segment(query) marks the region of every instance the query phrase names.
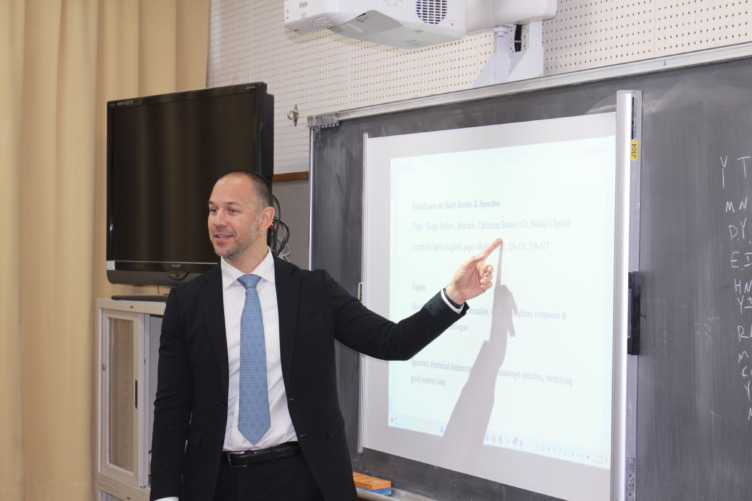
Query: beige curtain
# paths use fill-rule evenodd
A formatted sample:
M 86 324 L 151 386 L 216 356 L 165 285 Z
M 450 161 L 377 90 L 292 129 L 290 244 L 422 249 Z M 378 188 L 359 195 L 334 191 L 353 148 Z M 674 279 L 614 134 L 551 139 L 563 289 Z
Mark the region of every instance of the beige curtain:
M 0 330 L 0 500 L 94 500 L 93 480 L 96 467 L 96 298 L 134 290 L 109 284 L 104 273 L 106 102 L 110 100 L 205 87 L 210 0 L 0 0 Z

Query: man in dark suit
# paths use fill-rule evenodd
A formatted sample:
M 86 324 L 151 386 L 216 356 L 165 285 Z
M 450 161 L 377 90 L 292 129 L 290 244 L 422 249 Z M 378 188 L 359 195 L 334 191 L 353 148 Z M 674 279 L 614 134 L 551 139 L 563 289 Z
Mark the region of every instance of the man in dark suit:
M 465 301 L 482 293 L 492 285 L 492 267 L 484 261 L 501 242 L 500 238 L 461 265 L 447 287 L 427 302 L 420 311 L 396 324 L 368 310 L 323 271 L 306 271 L 272 256 L 266 244 L 266 233 L 274 218 L 269 183 L 255 173 L 242 171 L 227 174 L 216 183 L 209 199 L 208 230 L 215 251 L 221 258 L 221 264 L 195 280 L 171 290 L 165 310 L 159 352 L 158 386 L 155 404 L 151 475 L 151 500 L 195 501 L 277 500 L 284 501 L 354 501 L 356 495 L 336 388 L 334 340 L 372 357 L 394 360 L 410 359 L 467 311 Z M 270 426 L 255 443 L 239 430 L 241 314 L 246 293 L 240 277 L 250 274 L 261 276 L 257 288 L 262 318 Z

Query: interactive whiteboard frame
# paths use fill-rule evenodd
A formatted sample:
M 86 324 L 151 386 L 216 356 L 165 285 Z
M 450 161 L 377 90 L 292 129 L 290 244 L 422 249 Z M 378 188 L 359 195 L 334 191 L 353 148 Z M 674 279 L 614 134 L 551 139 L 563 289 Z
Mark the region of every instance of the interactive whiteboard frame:
M 311 200 L 310 267 L 328 269 L 339 283 L 356 296 L 361 278 L 361 236 L 362 134 L 377 136 L 582 115 L 614 110 L 617 90 L 641 89 L 644 132 L 639 150 L 644 166 L 641 172 L 639 266 L 645 272 L 641 283 L 642 311 L 630 310 L 640 328 L 640 356 L 626 356 L 628 385 L 639 381 L 638 397 L 628 408 L 639 420 L 626 423 L 628 429 L 636 428 L 636 454 L 628 456 L 629 479 L 641 499 L 704 497 L 708 499 L 741 497 L 752 485 L 748 473 L 752 460 L 745 445 L 752 434 L 747 417 L 748 403 L 736 362 L 740 341 L 728 334 L 734 329 L 736 270 L 729 268 L 729 216 L 723 212 L 730 192 L 736 200 L 752 193 L 751 185 L 738 183 L 730 190 L 721 186 L 719 159 L 749 156 L 751 44 L 747 43 L 650 60 L 406 100 L 308 117 L 311 134 Z M 354 470 L 388 478 L 399 489 L 442 500 L 499 499 L 514 501 L 553 501 L 549 497 L 455 473 L 429 464 L 420 464 L 368 450 L 357 453 L 359 357 L 345 347 L 337 346 L 338 391 Z
M 611 492 L 610 499 L 617 501 L 634 499 L 634 440 L 636 392 L 636 378 L 632 377 L 630 382 L 629 375 L 635 373 L 636 357 L 627 357 L 627 339 L 629 335 L 629 274 L 639 269 L 639 187 L 641 116 L 641 93 L 637 91 L 620 91 L 617 96 L 616 117 L 616 152 L 615 167 L 616 175 L 614 247 L 616 251 L 614 258 L 614 294 L 613 325 L 614 329 L 612 371 L 612 425 Z M 363 398 L 365 374 L 361 372 L 361 422 L 359 426 L 359 451 L 362 451 L 362 436 L 364 416 Z M 408 493 L 401 493 L 401 499 L 415 499 Z M 368 137 L 366 133 L 363 149 L 367 149 Z M 364 257 L 363 277 L 367 277 Z M 367 364 L 361 363 L 362 370 Z M 367 248 L 364 241 L 363 248 Z

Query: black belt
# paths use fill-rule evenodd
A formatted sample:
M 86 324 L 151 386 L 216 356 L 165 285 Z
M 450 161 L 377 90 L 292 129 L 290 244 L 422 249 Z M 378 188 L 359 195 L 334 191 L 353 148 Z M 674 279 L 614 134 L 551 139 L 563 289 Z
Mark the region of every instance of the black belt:
M 288 442 L 279 445 L 264 449 L 243 451 L 223 451 L 221 463 L 233 467 L 246 467 L 253 464 L 291 457 L 300 454 L 300 447 L 298 442 Z

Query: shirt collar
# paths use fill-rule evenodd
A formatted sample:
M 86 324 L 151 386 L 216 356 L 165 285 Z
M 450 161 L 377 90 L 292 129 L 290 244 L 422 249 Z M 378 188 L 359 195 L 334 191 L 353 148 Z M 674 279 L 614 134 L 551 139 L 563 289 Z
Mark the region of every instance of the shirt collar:
M 274 262 L 271 250 L 269 250 L 265 257 L 251 273 L 260 276 L 262 280 L 275 283 Z M 222 275 L 222 282 L 223 290 L 225 290 L 236 282 L 239 277 L 245 274 L 230 264 L 223 258 L 220 258 L 220 263 Z

